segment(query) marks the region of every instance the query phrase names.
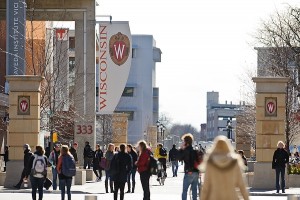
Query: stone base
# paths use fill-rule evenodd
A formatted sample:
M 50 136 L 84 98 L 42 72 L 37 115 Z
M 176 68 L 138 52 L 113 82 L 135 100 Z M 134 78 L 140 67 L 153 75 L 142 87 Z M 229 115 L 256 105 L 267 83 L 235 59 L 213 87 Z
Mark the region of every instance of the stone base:
M 83 170 L 78 169 L 76 172 L 75 181 L 75 185 L 82 185 L 86 184 L 86 172 L 87 171 Z
M 94 181 L 96 179 L 96 175 L 94 173 L 92 169 L 86 169 L 86 181 Z
M 276 170 L 272 169 L 272 163 L 270 162 L 256 162 L 254 165 L 254 175 L 253 186 L 251 186 L 255 189 L 270 189 L 274 190 L 276 189 L 275 184 L 275 180 L 276 176 L 275 171 Z M 285 177 L 286 181 L 286 188 L 289 188 L 289 184 L 287 173 Z
M 6 172 L 0 172 L 0 186 L 4 186 L 4 184 L 6 176 Z
M 6 176 L 4 184 L 5 189 L 6 188 L 15 188 L 12 186 L 16 185 L 19 181 L 20 180 L 23 169 L 24 163 L 21 159 L 21 161 L 10 160 L 12 161 L 7 162 Z M 23 188 L 23 185 L 22 186 Z

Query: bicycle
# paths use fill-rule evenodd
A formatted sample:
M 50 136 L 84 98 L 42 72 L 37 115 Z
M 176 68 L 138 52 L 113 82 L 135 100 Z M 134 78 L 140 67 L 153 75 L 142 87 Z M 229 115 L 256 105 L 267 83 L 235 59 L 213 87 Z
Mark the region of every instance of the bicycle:
M 158 181 L 160 185 L 164 185 L 166 177 L 166 172 L 165 172 L 162 164 L 158 161 L 157 164 L 157 177 L 158 175 L 157 181 Z

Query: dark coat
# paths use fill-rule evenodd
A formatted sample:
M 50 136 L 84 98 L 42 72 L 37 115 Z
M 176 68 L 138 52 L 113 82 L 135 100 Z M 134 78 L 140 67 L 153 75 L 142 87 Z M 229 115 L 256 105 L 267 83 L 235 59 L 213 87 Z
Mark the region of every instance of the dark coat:
M 183 161 L 184 161 L 184 171 L 185 173 L 192 172 L 199 172 L 199 170 L 194 167 L 194 163 L 195 159 L 196 159 L 194 155 L 194 151 L 192 146 L 188 146 L 184 149 L 180 149 L 178 153 L 178 160 Z
M 138 156 L 136 152 L 132 150 L 131 149 L 130 155 L 132 159 L 132 166 L 133 164 L 132 169 L 135 170 L 137 169 L 137 166 L 135 164 L 138 158 Z
M 33 153 L 28 149 L 27 148 L 24 152 L 24 169 L 27 170 L 28 165 L 29 161 L 33 155 Z
M 27 178 L 31 173 L 31 170 L 33 166 L 33 161 L 34 163 L 35 156 L 34 156 L 35 154 L 39 156 L 43 156 L 42 155 L 36 152 L 33 154 L 31 154 L 31 156 L 28 161 L 28 165 L 27 165 L 25 174 Z M 46 163 L 48 163 L 48 160 L 46 156 L 44 156 L 45 162 Z
M 78 162 L 78 158 L 77 151 L 74 147 L 71 147 L 70 150 L 70 152 L 73 156 L 75 161 Z
M 273 156 L 272 168 L 274 169 L 279 168 L 285 168 L 287 162 L 288 164 L 289 160 L 289 156 L 286 150 L 278 148 L 274 153 Z
M 99 150 L 94 151 L 93 164 L 93 169 L 100 169 L 100 164 L 102 156 L 103 158 L 103 154 L 102 150 L 99 149 Z
M 169 152 L 169 159 L 170 163 L 172 161 L 177 161 L 178 160 L 178 156 L 179 152 L 178 149 L 177 149 L 173 147 Z
M 84 154 L 84 158 L 93 158 L 90 156 L 94 156 L 89 153 L 93 150 L 92 149 L 91 146 L 89 144 L 85 146 L 83 156 Z
M 122 152 L 118 152 L 120 153 L 115 154 L 112 160 L 111 165 L 110 171 L 111 176 L 111 180 L 114 181 L 123 182 L 123 183 L 127 182 L 127 176 L 130 171 L 131 171 L 132 167 L 131 157 L 128 153 Z M 115 172 L 113 172 L 113 170 L 118 170 Z
M 5 150 L 5 153 L 4 154 L 0 154 L 0 156 L 3 156 L 4 158 L 4 162 L 8 162 L 9 160 L 9 150 Z

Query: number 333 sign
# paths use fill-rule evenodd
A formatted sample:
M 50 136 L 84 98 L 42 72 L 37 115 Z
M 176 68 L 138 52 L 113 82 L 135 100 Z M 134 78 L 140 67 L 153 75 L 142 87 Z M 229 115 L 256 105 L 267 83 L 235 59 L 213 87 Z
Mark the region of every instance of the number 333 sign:
M 77 125 L 76 128 L 76 134 L 83 134 L 81 135 L 88 134 L 93 134 L 93 126 L 91 125 Z

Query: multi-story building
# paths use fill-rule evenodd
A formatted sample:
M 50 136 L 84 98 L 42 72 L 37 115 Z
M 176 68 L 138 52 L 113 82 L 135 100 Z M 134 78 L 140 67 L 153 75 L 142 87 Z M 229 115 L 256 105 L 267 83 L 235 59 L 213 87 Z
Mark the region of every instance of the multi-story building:
M 200 141 L 206 141 L 206 135 L 207 137 L 206 132 L 206 123 L 202 123 L 200 126 Z
M 161 62 L 161 50 L 156 47 L 156 42 L 152 35 L 132 35 L 133 47 L 132 64 L 126 86 L 115 112 L 127 113 L 129 115 L 128 134 L 128 143 L 136 143 L 138 140 L 143 139 L 147 136 L 148 127 L 152 126 L 156 126 L 156 121 L 158 120 L 159 110 L 159 89 L 156 85 L 156 62 Z
M 207 113 L 206 134 L 206 139 L 209 140 L 213 140 L 216 136 L 220 135 L 224 135 L 227 136 L 227 123 L 229 119 L 231 122 L 232 129 L 231 138 L 234 139 L 235 137 L 235 132 L 234 128 L 236 125 L 236 114 L 238 113 L 240 105 L 236 105 L 231 102 L 227 104 L 227 100 L 224 104 L 220 103 L 219 102 L 219 92 L 215 92 L 214 91 L 210 92 L 207 92 Z

